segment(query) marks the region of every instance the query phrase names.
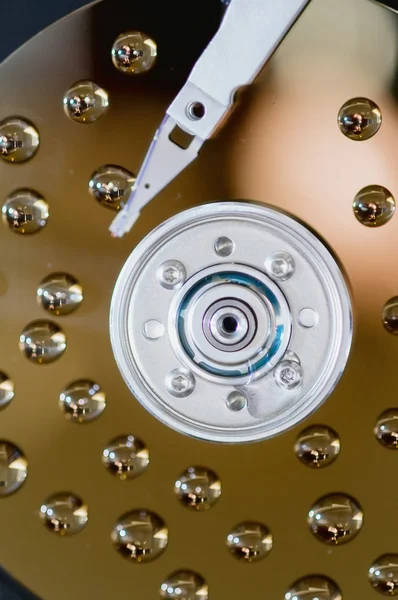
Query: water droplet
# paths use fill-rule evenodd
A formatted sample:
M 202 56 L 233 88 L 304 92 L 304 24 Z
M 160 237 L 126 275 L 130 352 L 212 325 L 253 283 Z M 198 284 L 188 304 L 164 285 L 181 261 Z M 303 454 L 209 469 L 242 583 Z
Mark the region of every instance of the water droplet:
M 384 327 L 388 332 L 398 336 L 398 296 L 396 296 L 388 300 L 383 309 L 382 318 Z
M 18 490 L 24 482 L 28 473 L 28 464 L 26 458 L 18 447 L 8 441 L 0 440 L 0 496 L 6 496 Z
M 122 204 L 127 200 L 133 185 L 136 179 L 132 173 L 122 167 L 114 165 L 104 165 L 100 167 L 91 175 L 89 183 L 89 191 L 100 204 L 113 210 L 119 210 Z
M 370 185 L 360 190 L 353 201 L 353 208 L 355 216 L 360 223 L 366 226 L 374 227 L 386 224 L 394 214 L 395 210 L 395 200 L 390 191 L 382 186 L 376 185 Z
M 214 245 L 214 249 L 217 254 L 222 257 L 226 257 L 231 255 L 234 251 L 235 247 L 234 241 L 227 237 L 221 237 L 216 240 Z
M 332 428 L 322 425 L 312 425 L 303 430 L 298 437 L 294 448 L 297 456 L 304 465 L 313 468 L 326 467 L 334 462 L 340 453 L 340 440 L 337 434 Z
M 192 571 L 180 570 L 169 575 L 160 586 L 160 597 L 169 600 L 181 599 L 186 600 L 208 600 L 208 586 L 202 576 Z
M 26 357 L 33 362 L 40 364 L 51 363 L 62 356 L 67 346 L 65 334 L 57 324 L 48 320 L 36 320 L 29 323 L 24 329 L 20 336 L 19 347 Z
M 371 100 L 364 98 L 354 98 L 349 100 L 340 108 L 338 116 L 338 125 L 342 133 L 351 140 L 358 141 L 362 141 L 367 140 L 377 133 L 380 128 L 382 121 L 382 116 L 379 107 Z
M 151 561 L 159 557 L 164 551 L 168 544 L 168 529 L 165 523 L 161 517 L 154 513 L 143 509 L 128 512 L 122 515 L 115 524 L 111 534 L 111 538 L 117 551 L 123 556 L 138 563 Z
M 398 596 L 398 554 L 386 554 L 377 558 L 369 569 L 368 576 L 369 574 L 369 580 L 374 589 L 378 591 L 381 594 L 388 596 Z
M 2 220 L 13 232 L 23 234 L 32 234 L 42 229 L 47 223 L 49 216 L 49 207 L 47 203 L 40 194 L 32 190 L 26 189 L 18 189 L 10 194 L 2 206 Z
M 50 496 L 42 505 L 40 509 L 40 516 L 47 528 L 60 536 L 75 534 L 81 531 L 88 521 L 88 507 L 79 496 L 69 493 L 57 493 Z
M 310 528 L 315 537 L 326 544 L 343 544 L 353 539 L 359 532 L 363 524 L 363 512 L 359 504 L 350 495 L 335 493 L 321 497 L 309 511 L 308 522 Z
M 252 562 L 260 560 L 264 558 L 271 552 L 273 545 L 273 537 L 269 529 L 261 523 L 248 521 L 237 524 L 227 536 L 227 546 L 231 554 L 239 560 L 247 562 Z
M 66 93 L 63 99 L 64 111 L 67 116 L 78 123 L 84 123 L 88 124 L 96 121 L 104 115 L 108 109 L 109 103 L 108 93 L 92 81 L 88 80 L 82 80 L 73 84 Z
M 4 408 L 10 403 L 14 396 L 14 384 L 4 372 L 0 372 L 0 409 Z
M 0 157 L 5 161 L 12 163 L 19 163 L 27 161 L 37 152 L 39 145 L 39 133 L 33 124 L 28 120 L 18 117 L 8 117 L 0 122 Z
M 190 467 L 183 473 L 182 473 L 175 483 L 175 493 L 182 504 L 188 508 L 199 511 L 208 510 L 217 502 L 221 495 L 221 482 L 217 474 L 213 471 L 209 469 L 201 467 Z
M 148 449 L 140 439 L 132 435 L 121 435 L 111 440 L 103 451 L 102 458 L 103 463 L 110 473 L 122 480 L 132 479 L 144 473 L 149 464 L 149 453 Z
M 342 600 L 342 593 L 334 582 L 327 577 L 320 575 L 311 575 L 300 579 L 293 583 L 289 590 L 285 595 L 285 600 Z
M 115 67 L 120 71 L 129 75 L 136 74 L 140 74 L 148 71 L 154 66 L 157 55 L 157 46 L 155 42 L 144 34 L 137 31 L 128 31 L 118 36 L 113 44 L 111 52 L 112 60 Z
M 295 264 L 294 260 L 288 253 L 284 252 L 275 252 L 265 260 L 265 269 L 268 275 L 274 279 L 281 281 L 285 281 L 291 277 L 294 273 L 295 269 Z
M 53 273 L 47 276 L 41 281 L 37 291 L 37 298 L 38 302 L 45 310 L 58 316 L 69 314 L 76 310 L 83 300 L 83 290 L 77 279 L 69 274 L 60 272 L 58 273 Z
M 59 404 L 67 419 L 75 423 L 84 423 L 89 422 L 99 417 L 106 407 L 106 393 L 101 389 L 100 385 L 90 380 L 83 379 L 71 382 L 61 393 L 59 399 Z
M 377 439 L 382 445 L 390 449 L 398 449 L 398 409 L 394 408 L 384 411 L 378 418 L 374 431 Z

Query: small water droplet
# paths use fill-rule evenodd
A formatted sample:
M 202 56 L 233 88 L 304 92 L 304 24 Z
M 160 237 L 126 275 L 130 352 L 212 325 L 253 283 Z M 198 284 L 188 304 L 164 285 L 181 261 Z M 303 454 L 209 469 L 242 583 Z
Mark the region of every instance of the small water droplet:
M 10 194 L 2 206 L 2 217 L 3 223 L 9 227 L 13 232 L 21 234 L 32 234 L 42 229 L 47 223 L 49 216 L 49 206 L 42 196 L 33 190 L 25 189 L 18 189 Z
M 380 128 L 382 121 L 382 116 L 379 107 L 371 100 L 364 98 L 353 98 L 344 103 L 340 109 L 338 115 L 338 125 L 341 132 L 350 139 L 356 141 L 362 141 L 367 140 L 377 133 Z
M 202 576 L 192 571 L 180 570 L 172 573 L 164 580 L 160 587 L 159 593 L 161 598 L 169 600 L 174 600 L 178 599 L 187 600 L 208 600 L 208 586 Z
M 4 372 L 0 372 L 0 409 L 4 408 L 10 403 L 14 396 L 14 383 L 10 379 Z
M 223 236 L 216 240 L 214 247 L 215 253 L 222 257 L 230 256 L 234 251 L 235 247 L 234 241 L 227 237 Z
M 398 449 L 398 408 L 392 408 L 383 412 L 378 419 L 374 431 L 377 439 L 382 445 L 390 449 Z
M 17 117 L 8 117 L 0 121 L 0 156 L 4 161 L 12 163 L 19 163 L 27 161 L 37 152 L 39 145 L 39 133 L 33 124 L 29 121 L 23 118 Z
M 377 558 L 372 564 L 368 572 L 369 580 L 373 588 L 385 596 L 398 596 L 398 554 L 386 554 Z
M 285 600 L 342 600 L 342 593 L 338 587 L 330 578 L 320 575 L 311 575 L 302 578 L 293 583 L 288 591 L 285 595 Z
M 148 449 L 140 439 L 132 435 L 121 435 L 111 440 L 103 450 L 102 459 L 103 463 L 110 473 L 122 480 L 132 479 L 144 473 L 149 465 L 149 453 Z
M 157 54 L 157 46 L 155 42 L 144 34 L 138 31 L 129 31 L 119 35 L 114 42 L 111 52 L 112 60 L 115 67 L 120 71 L 129 75 L 141 74 L 150 70 L 155 65 Z
M 77 279 L 69 274 L 60 272 L 58 273 L 53 273 L 47 276 L 41 281 L 37 291 L 37 298 L 38 302 L 45 310 L 58 316 L 69 314 L 76 310 L 83 300 L 83 290 Z
M 303 464 L 309 467 L 314 468 L 326 467 L 334 462 L 340 453 L 340 440 L 337 434 L 332 428 L 322 425 L 312 425 L 303 430 L 298 437 L 294 448 L 297 456 Z
M 158 515 L 144 509 L 139 509 L 123 514 L 116 522 L 111 533 L 111 539 L 117 551 L 123 556 L 137 563 L 146 562 L 156 559 L 163 553 L 168 544 L 168 529 L 162 518 Z
M 19 345 L 20 350 L 24 353 L 27 358 L 33 362 L 40 364 L 50 363 L 61 357 L 65 351 L 67 344 L 65 335 L 61 328 L 54 322 L 47 320 L 36 320 L 29 323 L 24 329 L 20 336 Z
M 74 381 L 64 388 L 59 397 L 59 405 L 65 416 L 69 420 L 75 423 L 84 423 L 89 422 L 99 417 L 106 407 L 106 395 L 99 385 L 91 380 L 82 379 Z
M 384 225 L 391 219 L 395 211 L 395 200 L 390 191 L 384 187 L 379 185 L 371 185 L 365 187 L 358 192 L 353 202 L 353 208 L 355 216 L 360 223 L 366 226 L 373 227 Z
M 104 165 L 100 167 L 91 175 L 89 183 L 89 191 L 94 198 L 102 205 L 113 210 L 119 210 L 124 202 L 128 199 L 131 189 L 136 179 L 132 173 L 122 167 L 114 165 Z
M 63 98 L 64 112 L 69 118 L 79 123 L 89 124 L 95 122 L 105 114 L 109 105 L 108 93 L 102 88 L 97 85 L 92 81 L 88 80 L 82 80 L 73 84 L 68 90 Z
M 13 444 L 7 441 L 1 440 L 0 443 L 0 496 L 6 496 L 18 490 L 23 485 L 28 473 L 28 466 L 27 459 L 19 448 Z
M 396 296 L 387 301 L 383 309 L 382 318 L 385 329 L 391 334 L 398 335 L 398 296 Z
M 308 524 L 315 537 L 324 543 L 336 545 L 345 543 L 351 540 L 358 534 L 362 527 L 363 523 L 363 512 L 358 502 L 348 495 L 337 493 L 322 496 L 313 506 L 309 512 L 308 517 Z
M 263 523 L 247 521 L 236 525 L 227 536 L 227 546 L 231 554 L 239 560 L 247 562 L 252 562 L 260 560 L 264 558 L 271 552 L 273 545 L 273 537 L 269 529 Z
M 198 511 L 204 511 L 209 509 L 217 502 L 221 495 L 221 482 L 217 474 L 213 471 L 202 467 L 192 466 L 182 473 L 175 483 L 174 489 L 177 496 L 181 503 L 188 508 Z
M 88 521 L 88 507 L 79 496 L 69 493 L 56 493 L 47 498 L 40 508 L 40 516 L 43 521 L 46 528 L 61 536 L 75 534 L 81 531 Z

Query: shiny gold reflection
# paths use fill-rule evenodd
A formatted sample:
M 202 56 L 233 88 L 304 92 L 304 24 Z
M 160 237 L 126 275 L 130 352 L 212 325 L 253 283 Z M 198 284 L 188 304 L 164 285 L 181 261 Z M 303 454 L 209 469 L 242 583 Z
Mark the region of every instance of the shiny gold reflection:
M 47 498 L 40 508 L 40 516 L 46 528 L 58 535 L 63 536 L 79 533 L 87 523 L 88 519 L 88 510 L 87 506 L 80 497 L 70 493 L 56 493 Z
M 360 223 L 366 226 L 375 227 L 383 225 L 391 219 L 395 211 L 395 200 L 391 193 L 385 187 L 378 185 L 371 185 L 365 187 L 358 192 L 353 202 L 353 208 L 355 216 Z
M 293 583 L 289 590 L 285 595 L 285 600 L 343 600 L 342 594 L 336 583 L 329 578 L 321 575 L 311 575 L 302 578 Z
M 8 117 L 0 122 L 0 156 L 4 161 L 12 163 L 22 163 L 32 158 L 39 148 L 39 133 L 33 124 L 25 118 L 16 117 Z
M 307 466 L 313 468 L 319 468 L 327 466 L 334 462 L 340 453 L 340 440 L 338 435 L 332 428 L 322 425 L 311 425 L 302 431 L 298 437 L 295 446 L 295 452 L 300 461 Z
M 8 226 L 11 231 L 21 234 L 31 234 L 40 231 L 47 223 L 49 216 L 49 208 L 48 204 L 41 195 L 34 191 L 29 189 L 18 189 L 11 193 L 5 201 L 2 207 L 2 219 L 4 224 Z
M 386 554 L 377 558 L 370 567 L 368 574 L 370 583 L 374 589 L 384 596 L 398 596 L 398 554 Z
M 162 518 L 158 515 L 144 509 L 140 509 L 126 513 L 117 520 L 111 533 L 111 538 L 116 550 L 123 556 L 137 563 L 146 562 L 156 559 L 164 552 L 168 544 L 168 529 Z
M 66 93 L 63 99 L 64 112 L 70 119 L 78 123 L 89 124 L 94 122 L 105 115 L 109 106 L 109 98 L 107 92 L 92 81 L 88 80 L 83 80 L 77 82 L 70 87 Z
M 382 121 L 382 117 L 380 109 L 372 100 L 365 98 L 354 98 L 344 103 L 338 114 L 338 125 L 342 133 L 351 140 L 360 141 L 368 140 L 377 133 L 380 128 Z
M 186 471 L 181 474 L 175 483 L 174 489 L 178 499 L 185 507 L 198 511 L 204 511 L 209 509 L 217 502 L 221 495 L 221 482 L 217 474 L 210 469 L 196 466 L 194 467 L 189 467 Z
M 383 412 L 378 418 L 375 427 L 374 432 L 377 439 L 381 444 L 387 448 L 396 450 L 398 447 L 398 408 L 392 408 Z
M 11 442 L 0 440 L 0 496 L 6 496 L 11 494 L 19 489 L 25 481 L 28 473 L 28 466 L 27 459 L 19 448 Z
M 61 393 L 59 399 L 59 405 L 66 418 L 72 422 L 77 423 L 86 423 L 98 418 L 104 412 L 106 405 L 106 394 L 101 388 L 99 384 L 89 380 L 82 379 L 70 383 Z
M 89 191 L 94 198 L 102 205 L 113 210 L 119 210 L 122 203 L 126 201 L 135 182 L 135 176 L 125 168 L 114 165 L 103 165 L 96 170 L 91 176 L 89 182 Z
M 115 67 L 120 71 L 129 75 L 140 74 L 148 71 L 155 65 L 157 54 L 157 46 L 155 42 L 144 34 L 138 31 L 130 31 L 121 34 L 116 38 L 111 51 L 112 61 Z

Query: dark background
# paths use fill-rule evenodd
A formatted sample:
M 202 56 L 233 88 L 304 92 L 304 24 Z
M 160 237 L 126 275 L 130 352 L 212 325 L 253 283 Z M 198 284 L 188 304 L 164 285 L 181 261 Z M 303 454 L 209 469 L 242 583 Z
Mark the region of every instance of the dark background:
M 0 23 L 9 25 L 1 27 L 0 44 L 0 62 L 34 35 L 52 23 L 73 11 L 90 3 L 90 0 L 13 0 L 11 4 L 10 0 L 0 0 Z M 34 596 L 14 581 L 0 568 L 0 600 L 36 600 Z M 383 0 L 381 3 L 398 10 L 398 0 Z M 186 0 L 187 10 L 192 10 L 194 5 L 190 0 Z M 132 2 L 137 1 L 151 2 L 155 3 L 159 0 L 131 0 Z M 216 4 L 224 0 L 214 0 Z M 3 543 L 3 552 L 7 551 Z

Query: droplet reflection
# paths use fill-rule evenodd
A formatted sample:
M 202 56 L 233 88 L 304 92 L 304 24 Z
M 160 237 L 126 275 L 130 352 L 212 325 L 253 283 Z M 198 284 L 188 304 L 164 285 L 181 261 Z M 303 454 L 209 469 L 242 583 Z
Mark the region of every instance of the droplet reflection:
M 227 536 L 227 546 L 231 554 L 239 560 L 246 562 L 252 562 L 260 560 L 264 558 L 271 552 L 273 545 L 273 537 L 269 529 L 263 523 L 247 521 L 236 525 Z
M 353 208 L 355 216 L 360 223 L 366 226 L 375 227 L 386 224 L 392 217 L 395 211 L 395 200 L 390 191 L 379 185 L 370 185 L 360 190 L 353 201 Z
M 129 31 L 119 35 L 116 39 L 112 47 L 111 55 L 114 66 L 120 71 L 129 75 L 134 75 L 144 73 L 148 71 L 154 66 L 157 55 L 157 47 L 155 42 L 144 34 L 138 31 Z
M 300 461 L 307 466 L 313 468 L 318 468 L 327 466 L 334 462 L 340 453 L 340 440 L 337 434 L 332 428 L 322 425 L 312 425 L 303 430 L 298 437 L 295 446 L 295 452 Z
M 171 600 L 181 599 L 184 600 L 208 600 L 209 596 L 208 590 L 208 586 L 202 576 L 192 571 L 180 570 L 169 575 L 160 586 L 160 597 L 164 599 Z
M 107 92 L 92 81 L 88 80 L 81 80 L 72 85 L 66 93 L 63 99 L 64 111 L 69 118 L 76 122 L 86 124 L 93 123 L 103 116 L 107 111 L 109 104 L 109 100 Z
M 53 273 L 47 276 L 41 281 L 37 291 L 37 298 L 38 302 L 45 310 L 58 316 L 70 314 L 78 308 L 83 299 L 83 291 L 82 287 L 76 278 L 67 273 L 58 272 L 60 273 Z
M 39 133 L 33 124 L 26 119 L 14 116 L 15 117 L 8 117 L 0 121 L 0 156 L 4 161 L 12 163 L 22 163 L 32 158 L 39 148 Z
M 56 493 L 48 498 L 42 505 L 40 509 L 40 516 L 46 528 L 61 536 L 75 534 L 81 531 L 88 521 L 88 507 L 79 496 L 69 493 Z
M 358 502 L 348 495 L 338 493 L 334 493 L 322 497 L 315 503 L 309 512 L 308 517 L 308 524 L 315 537 L 326 544 L 339 545 L 347 542 L 351 540 L 358 534 L 362 527 L 363 523 L 363 512 Z
M 364 98 L 353 98 L 346 102 L 341 108 L 338 115 L 338 125 L 341 132 L 350 139 L 356 141 L 361 141 L 368 140 L 377 133 L 380 128 L 382 121 L 382 116 L 379 107 L 371 100 Z
M 84 423 L 89 422 L 99 417 L 106 407 L 106 395 L 99 385 L 91 380 L 77 380 L 69 384 L 61 393 L 59 399 L 59 405 L 64 414 L 67 419 L 75 423 Z
M 10 403 L 14 396 L 14 383 L 10 379 L 4 372 L 0 372 L 0 409 L 4 408 Z
M 26 189 L 18 189 L 11 193 L 5 201 L 2 207 L 2 217 L 3 223 L 9 227 L 13 232 L 21 234 L 30 234 L 35 233 L 43 228 L 47 223 L 49 216 L 49 207 L 47 203 L 40 194 L 32 190 Z
M 213 471 L 209 469 L 201 467 L 194 466 L 189 468 L 182 473 L 175 483 L 174 489 L 177 496 L 181 503 L 188 508 L 198 511 L 204 511 L 209 509 L 217 502 L 221 495 L 221 482 L 217 474 Z
M 111 440 L 104 449 L 102 455 L 102 462 L 109 472 L 121 480 L 132 479 L 144 473 L 149 465 L 149 451 L 143 442 L 138 438 L 132 435 L 121 435 Z
M 61 328 L 54 322 L 47 320 L 37 320 L 29 323 L 24 329 L 20 336 L 19 345 L 20 349 L 29 360 L 38 364 L 44 364 L 53 362 L 62 356 L 65 351 L 67 344 L 65 335 Z
M 342 600 L 342 593 L 336 584 L 330 578 L 320 575 L 311 575 L 302 578 L 293 583 L 289 590 L 285 595 L 285 600 Z
M 386 554 L 377 558 L 369 569 L 368 576 L 372 587 L 380 593 L 386 596 L 398 596 L 398 554 Z
M 396 296 L 387 301 L 383 309 L 382 318 L 385 329 L 391 334 L 398 335 L 398 296 Z
M 113 210 L 119 210 L 124 202 L 127 200 L 136 178 L 132 173 L 122 167 L 114 165 L 103 165 L 96 170 L 91 176 L 89 183 L 89 191 L 94 198 L 102 205 Z
M 168 529 L 163 519 L 155 513 L 142 509 L 129 512 L 122 515 L 115 524 L 111 534 L 112 541 L 117 551 L 123 556 L 128 559 L 138 563 L 151 561 L 159 557 L 164 551 L 168 544 Z
M 26 479 L 28 472 L 28 466 L 27 459 L 19 448 L 11 442 L 0 440 L 0 496 L 7 496 L 18 490 L 23 484 Z
M 374 432 L 379 442 L 384 446 L 390 449 L 398 449 L 398 409 L 393 408 L 385 411 L 380 415 L 377 421 Z

